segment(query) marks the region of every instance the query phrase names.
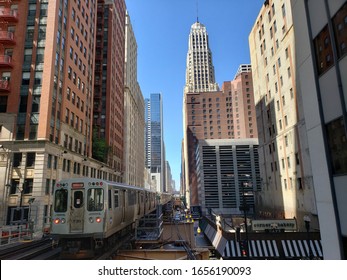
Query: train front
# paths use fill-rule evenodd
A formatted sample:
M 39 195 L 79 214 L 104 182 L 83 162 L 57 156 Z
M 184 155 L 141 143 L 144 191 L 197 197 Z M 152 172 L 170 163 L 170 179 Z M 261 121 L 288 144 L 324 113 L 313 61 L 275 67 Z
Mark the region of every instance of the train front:
M 105 196 L 104 185 L 102 181 L 79 179 L 69 179 L 63 180 L 56 184 L 54 195 L 54 201 L 52 213 L 52 237 L 58 239 L 59 243 L 62 248 L 62 255 L 71 258 L 75 257 L 78 258 L 89 257 L 93 255 L 97 249 L 103 247 L 105 211 Z

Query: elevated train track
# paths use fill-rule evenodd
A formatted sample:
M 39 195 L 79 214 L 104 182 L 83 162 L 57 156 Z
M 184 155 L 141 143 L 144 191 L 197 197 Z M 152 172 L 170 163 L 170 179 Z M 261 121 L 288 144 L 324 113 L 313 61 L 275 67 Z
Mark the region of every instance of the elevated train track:
M 0 260 L 33 260 L 58 259 L 61 249 L 61 248 L 56 247 L 55 241 L 49 238 L 38 240 L 23 241 L 3 246 L 0 249 Z

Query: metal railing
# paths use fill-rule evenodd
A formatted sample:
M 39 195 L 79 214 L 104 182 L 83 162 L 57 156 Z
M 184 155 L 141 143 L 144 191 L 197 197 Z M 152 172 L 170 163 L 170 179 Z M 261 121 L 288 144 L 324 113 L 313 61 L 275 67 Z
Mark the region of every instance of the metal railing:
M 33 231 L 32 227 L 30 223 L 29 223 L 24 224 L 11 226 L 6 226 L 0 227 L 0 246 L 18 242 L 24 240 L 31 240 L 33 235 Z

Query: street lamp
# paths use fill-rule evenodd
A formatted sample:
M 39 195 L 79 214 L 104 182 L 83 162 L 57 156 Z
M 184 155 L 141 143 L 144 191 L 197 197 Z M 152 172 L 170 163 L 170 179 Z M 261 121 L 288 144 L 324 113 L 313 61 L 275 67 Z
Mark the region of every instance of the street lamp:
M 309 259 L 312 259 L 313 258 L 312 249 L 310 243 L 310 224 L 311 220 L 309 216 L 307 215 L 306 214 L 303 218 L 304 220 L 305 226 L 307 233 L 307 239 L 309 250 Z
M 247 218 L 247 212 L 249 211 L 250 207 L 247 203 L 246 201 L 245 186 L 247 186 L 247 188 L 250 184 L 248 181 L 246 182 L 241 182 L 242 190 L 242 197 L 243 201 L 242 206 L 239 207 L 240 211 L 243 211 L 244 213 L 244 218 L 245 232 L 245 236 L 246 238 L 244 242 L 242 247 L 244 247 L 247 259 L 248 257 L 249 259 L 249 239 L 248 235 Z M 246 174 L 242 176 L 244 176 L 248 178 L 251 176 L 247 174 Z
M 249 258 L 249 243 L 248 232 L 247 217 L 247 213 L 250 207 L 249 206 L 246 201 L 245 192 L 244 188 L 246 184 L 247 185 L 249 184 L 245 182 L 242 185 L 243 201 L 244 219 L 245 228 L 246 240 L 246 257 Z

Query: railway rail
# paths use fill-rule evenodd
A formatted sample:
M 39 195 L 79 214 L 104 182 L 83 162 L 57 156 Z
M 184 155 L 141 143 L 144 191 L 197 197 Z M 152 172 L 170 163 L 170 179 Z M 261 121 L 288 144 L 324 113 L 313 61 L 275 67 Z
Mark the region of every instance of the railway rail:
M 0 260 L 32 260 L 36 259 L 37 260 L 54 259 L 58 258 L 61 249 L 56 246 L 54 240 L 47 238 L 48 239 L 35 240 L 19 242 L 14 244 L 7 245 L 0 248 Z

